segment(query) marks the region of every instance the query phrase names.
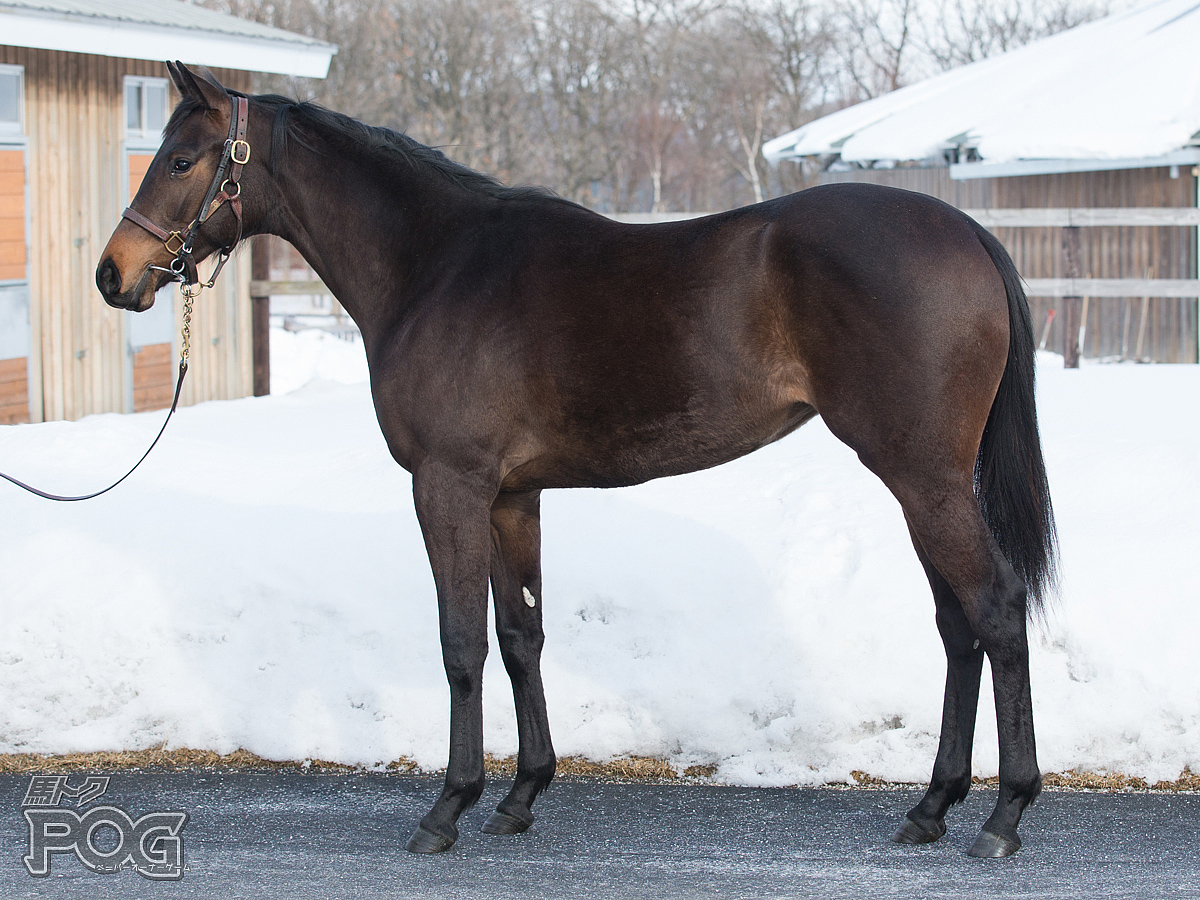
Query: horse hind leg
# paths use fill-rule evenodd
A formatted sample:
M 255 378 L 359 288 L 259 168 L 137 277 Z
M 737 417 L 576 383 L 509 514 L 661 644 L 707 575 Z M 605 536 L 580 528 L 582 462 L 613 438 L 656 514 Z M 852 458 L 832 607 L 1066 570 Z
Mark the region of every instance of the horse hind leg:
M 503 661 L 512 683 L 519 738 L 518 764 L 514 784 L 495 812 L 482 825 L 483 832 L 493 834 L 514 834 L 526 831 L 535 819 L 530 806 L 553 778 L 556 762 L 551 739 L 540 669 L 540 656 L 544 641 L 542 621 L 542 593 L 540 559 L 540 492 L 499 494 L 491 511 L 492 535 L 491 581 L 496 617 L 496 630 Z
M 951 806 L 965 799 L 971 784 L 971 758 L 984 652 L 954 591 L 933 565 L 910 526 L 911 538 L 931 586 L 935 600 L 937 625 L 947 657 L 947 672 L 939 746 L 929 787 L 921 801 L 908 813 L 904 823 L 891 839 L 899 843 L 917 844 L 935 841 L 945 834 L 945 814 Z
M 938 607 L 950 631 L 949 669 L 955 676 L 968 678 L 966 685 L 956 685 L 953 693 L 958 706 L 951 715 L 950 745 L 939 749 L 939 761 L 945 760 L 946 769 L 936 770 L 926 806 L 918 805 L 909 819 L 919 826 L 959 789 L 965 788 L 966 734 L 967 702 L 972 692 L 977 697 L 977 675 L 970 675 L 971 656 L 954 660 L 950 645 L 959 653 L 967 635 L 973 633 L 991 663 L 1000 750 L 1000 787 L 997 805 L 968 854 L 980 857 L 1001 857 L 1013 854 L 1022 846 L 1017 830 L 1024 809 L 1036 799 L 1041 787 L 1034 737 L 1026 625 L 1027 589 L 1000 550 L 981 515 L 969 476 L 943 476 L 924 479 L 884 479 L 899 499 L 912 530 L 929 563 L 958 600 L 969 633 L 946 602 Z M 976 688 L 969 692 L 972 677 Z

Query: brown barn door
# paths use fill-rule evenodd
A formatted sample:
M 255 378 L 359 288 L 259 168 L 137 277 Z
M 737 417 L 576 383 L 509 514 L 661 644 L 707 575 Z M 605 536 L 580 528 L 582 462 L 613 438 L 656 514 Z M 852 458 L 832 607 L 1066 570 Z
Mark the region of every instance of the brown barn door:
M 173 369 L 174 307 L 175 289 L 173 285 L 160 291 L 152 308 L 144 313 L 128 313 L 127 325 L 132 373 L 132 411 L 138 412 L 169 407 L 173 394 Z M 130 150 L 127 154 L 129 192 L 131 201 L 154 157 L 154 152 Z
M 31 343 L 29 294 L 26 246 L 25 159 L 24 148 L 0 147 L 0 425 L 30 422 L 28 366 Z

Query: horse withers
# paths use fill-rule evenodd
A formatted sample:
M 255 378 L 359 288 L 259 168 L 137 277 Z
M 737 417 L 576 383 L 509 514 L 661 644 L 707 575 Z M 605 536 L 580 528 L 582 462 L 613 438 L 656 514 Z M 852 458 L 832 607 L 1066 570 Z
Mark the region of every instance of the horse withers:
M 127 217 L 119 223 L 100 259 L 96 282 L 110 306 L 144 311 L 171 278 L 194 279 L 194 262 L 231 248 L 243 234 L 277 234 L 298 248 L 361 328 L 379 424 L 394 459 L 412 473 L 415 506 L 436 584 L 442 651 L 451 697 L 450 751 L 443 790 L 408 842 L 412 852 L 445 851 L 458 839 L 457 820 L 485 788 L 481 680 L 486 653 L 488 585 L 493 589 L 498 643 L 513 686 L 519 734 L 517 778 L 482 829 L 490 833 L 520 833 L 533 822 L 532 804 L 556 771 L 539 665 L 543 642 L 539 499 L 546 488 L 615 487 L 719 465 L 782 437 L 818 414 L 897 498 L 931 587 L 948 665 L 940 743 L 928 790 L 893 837 L 902 844 L 931 842 L 944 835 L 946 810 L 967 795 L 981 670 L 986 655 L 992 667 L 1000 751 L 1000 797 L 969 853 L 994 858 L 1017 851 L 1020 815 L 1040 791 L 1028 670 L 1027 613 L 1039 606 L 1053 577 L 1056 540 L 1034 406 L 1034 347 L 1028 307 L 1013 263 L 996 239 L 964 214 L 928 196 L 864 184 L 831 185 L 704 218 L 660 225 L 623 225 L 541 190 L 503 186 L 396 132 L 278 96 L 243 97 L 225 90 L 208 72 L 168 64 L 182 97 Z M 240 177 L 225 185 L 236 159 Z

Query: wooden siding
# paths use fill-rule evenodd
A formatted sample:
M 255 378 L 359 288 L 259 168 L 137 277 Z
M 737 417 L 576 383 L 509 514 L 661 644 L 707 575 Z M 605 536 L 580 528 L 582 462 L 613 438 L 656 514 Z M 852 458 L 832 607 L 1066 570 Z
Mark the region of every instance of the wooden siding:
M 930 194 L 961 208 L 1190 207 L 1196 204 L 1196 176 L 1184 166 L 1173 179 L 1167 167 L 958 181 L 950 180 L 948 168 L 904 168 L 823 173 L 820 183 L 852 181 L 885 184 Z M 1080 276 L 1087 278 L 1196 278 L 1196 227 L 1090 227 L 1080 229 Z M 1149 298 L 1143 356 L 1162 362 L 1197 362 L 1197 300 L 1189 298 Z M 1123 343 L 1133 355 L 1141 312 L 1141 298 L 1093 298 L 1089 303 L 1087 329 L 1082 353 L 1089 357 L 1121 356 Z M 1065 278 L 1062 250 L 1063 228 L 994 228 L 1025 278 Z M 1030 306 L 1038 338 L 1050 311 L 1062 304 L 1053 298 L 1030 297 Z M 1063 345 L 1062 316 L 1055 316 L 1047 346 L 1061 352 Z M 1132 337 L 1125 342 L 1126 317 L 1132 316 Z
M 24 280 L 27 276 L 26 266 L 25 201 L 25 155 L 23 150 L 1 150 L 0 155 L 0 280 Z
M 168 77 L 163 63 L 52 51 L 0 46 L 0 61 L 25 67 L 25 128 L 29 151 L 28 181 L 32 228 L 29 240 L 30 315 L 33 338 L 30 366 L 33 376 L 30 403 L 33 420 L 72 419 L 95 412 L 131 410 L 133 390 L 124 312 L 107 307 L 93 283 L 97 261 L 128 199 L 122 189 L 129 174 L 125 145 L 123 76 Z M 181 402 L 246 396 L 252 391 L 252 363 L 249 353 L 248 267 L 230 264 L 217 291 L 205 293 L 197 304 L 197 330 L 214 341 L 201 348 L 194 338 L 190 384 Z M 215 70 L 225 84 L 241 91 L 249 88 L 249 72 Z M 244 324 L 247 331 L 243 339 L 234 332 Z M 244 296 L 244 313 L 237 308 Z
M 5 425 L 25 422 L 29 421 L 27 370 L 27 358 L 21 358 L 0 360 L 0 424 Z
M 25 179 L 25 154 L 22 149 L 10 150 L 0 150 L 0 281 L 24 281 L 27 277 Z M 28 357 L 23 356 L 0 360 L 0 424 L 14 424 L 28 422 L 30 418 L 28 380 Z
M 132 202 L 154 157 L 154 153 L 130 151 L 127 158 L 128 188 L 128 201 Z
M 134 354 L 133 367 L 133 407 L 135 412 L 161 409 L 169 406 L 173 395 L 175 373 L 176 369 L 170 342 L 143 347 Z

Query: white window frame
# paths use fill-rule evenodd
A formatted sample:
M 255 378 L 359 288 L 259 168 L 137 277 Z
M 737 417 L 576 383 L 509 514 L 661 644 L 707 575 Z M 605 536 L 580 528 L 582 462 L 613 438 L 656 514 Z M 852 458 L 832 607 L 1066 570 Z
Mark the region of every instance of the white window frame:
M 162 87 L 164 99 L 163 120 L 165 124 L 170 114 L 170 91 L 168 79 L 155 77 L 127 75 L 123 78 L 122 91 L 122 121 L 124 129 L 126 147 L 130 150 L 155 150 L 161 143 L 161 131 L 146 128 L 145 106 L 139 109 L 140 126 L 135 129 L 129 127 L 128 88 L 132 85 Z M 143 98 L 147 95 L 143 92 Z
M 25 98 L 24 67 L 20 65 L 6 64 L 0 64 L 0 75 L 16 75 L 19 81 L 17 94 L 18 102 L 18 122 L 0 122 L 0 139 L 16 136 L 24 136 L 25 118 Z

